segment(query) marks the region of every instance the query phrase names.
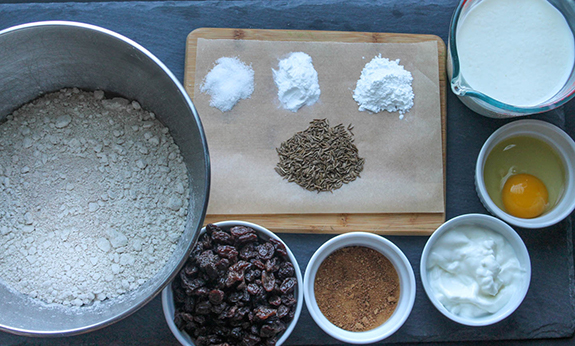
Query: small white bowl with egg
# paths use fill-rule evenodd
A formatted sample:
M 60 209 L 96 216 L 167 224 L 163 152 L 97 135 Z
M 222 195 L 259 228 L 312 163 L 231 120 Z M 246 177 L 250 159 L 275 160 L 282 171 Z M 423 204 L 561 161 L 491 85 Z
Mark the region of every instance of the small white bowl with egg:
M 426 293 L 433 305 L 444 315 L 453 321 L 468 326 L 486 326 L 502 321 L 510 315 L 520 306 L 529 288 L 531 276 L 531 266 L 528 251 L 520 236 L 506 223 L 492 216 L 481 214 L 466 214 L 451 219 L 440 226 L 429 238 L 422 253 L 420 265 L 421 280 Z
M 475 184 L 478 195 L 485 208 L 492 214 L 512 225 L 531 229 L 551 226 L 563 220 L 575 209 L 575 143 L 568 134 L 556 126 L 544 121 L 528 119 L 511 122 L 496 130 L 485 142 L 477 158 L 475 174 Z M 546 201 L 534 196 L 543 192 L 547 197 Z M 531 181 L 520 181 L 521 176 L 531 177 Z M 539 208 L 539 212 L 531 213 L 531 208 Z

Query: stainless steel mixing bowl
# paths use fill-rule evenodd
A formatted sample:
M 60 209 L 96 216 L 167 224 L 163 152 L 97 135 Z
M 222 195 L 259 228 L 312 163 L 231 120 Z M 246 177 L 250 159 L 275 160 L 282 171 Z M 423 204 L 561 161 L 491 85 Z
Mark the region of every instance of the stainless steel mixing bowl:
M 0 330 L 22 335 L 45 336 L 59 336 L 83 333 L 104 327 L 133 313 L 152 299 L 167 285 L 183 265 L 202 226 L 207 206 L 210 182 L 210 167 L 206 140 L 199 117 L 190 99 L 179 82 L 162 62 L 138 44 L 116 33 L 95 26 L 71 22 L 53 21 L 26 24 L 0 31 L 0 125 L 11 111 L 45 93 L 55 91 L 65 87 L 75 87 L 87 90 L 103 90 L 137 101 L 145 108 L 154 112 L 159 120 L 168 127 L 183 156 L 188 169 L 190 186 L 190 200 L 187 220 L 184 232 L 177 244 L 177 248 L 158 273 L 134 291 L 119 297 L 107 300 L 95 307 L 69 308 L 47 306 L 37 302 L 0 284 Z

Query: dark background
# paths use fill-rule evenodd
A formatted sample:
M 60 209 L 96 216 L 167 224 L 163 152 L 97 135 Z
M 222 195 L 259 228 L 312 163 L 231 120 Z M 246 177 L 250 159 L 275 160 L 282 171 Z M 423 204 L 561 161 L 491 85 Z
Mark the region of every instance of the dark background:
M 334 0 L 286 1 L 94 1 L 70 2 L 65 0 L 33 2 L 15 0 L 0 2 L 0 29 L 29 22 L 48 20 L 72 20 L 97 25 L 117 32 L 137 42 L 149 50 L 170 68 L 176 77 L 183 81 L 186 36 L 198 27 L 323 30 L 436 34 L 447 42 L 450 18 L 458 2 L 454 0 L 436 0 L 338 1 Z M 556 226 L 538 230 L 516 229 L 525 242 L 532 260 L 532 279 L 530 289 L 523 303 L 515 313 L 505 320 L 492 326 L 477 328 L 466 327 L 452 322 L 439 313 L 427 299 L 419 278 L 419 258 L 427 237 L 387 236 L 405 252 L 414 269 L 418 285 L 415 306 L 408 320 L 400 330 L 382 343 L 410 344 L 423 342 L 431 344 L 534 345 L 544 344 L 561 345 L 574 345 L 575 326 L 572 215 Z M 447 219 L 466 213 L 487 213 L 476 195 L 473 180 L 475 161 L 483 143 L 492 132 L 509 121 L 486 118 L 470 111 L 448 89 L 447 96 Z M 176 341 L 167 326 L 161 308 L 160 296 L 132 315 L 113 325 L 95 332 L 69 338 L 29 338 L 0 332 L 0 345 L 177 345 Z M 287 345 L 339 344 L 316 326 L 304 307 L 298 325 L 288 340 Z M 280 234 L 295 254 L 303 272 L 310 257 L 317 248 L 332 236 Z M 575 100 L 560 109 L 546 114 L 529 117 L 554 123 L 575 137 Z

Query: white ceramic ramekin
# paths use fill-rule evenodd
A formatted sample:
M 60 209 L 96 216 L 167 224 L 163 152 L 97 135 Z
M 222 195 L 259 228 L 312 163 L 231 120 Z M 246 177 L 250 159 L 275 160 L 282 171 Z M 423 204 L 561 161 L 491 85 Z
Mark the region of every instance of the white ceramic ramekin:
M 227 229 L 239 225 L 249 227 L 257 231 L 259 236 L 263 239 L 273 238 L 283 243 L 285 246 L 288 256 L 294 267 L 297 280 L 297 286 L 294 295 L 297 299 L 297 303 L 295 313 L 293 319 L 289 324 L 287 328 L 278 340 L 276 344 L 278 346 L 282 345 L 287 339 L 295 327 L 302 311 L 304 297 L 302 288 L 303 282 L 300 268 L 295 257 L 287 245 L 275 234 L 262 226 L 248 222 L 240 221 L 221 221 L 213 224 L 223 229 Z M 175 309 L 172 290 L 171 283 L 162 292 L 162 303 L 164 315 L 168 325 L 173 334 L 180 343 L 185 346 L 195 346 L 190 336 L 185 332 L 178 329 L 174 322 L 174 317 Z M 206 231 L 204 227 L 201 231 L 201 235 Z
M 514 312 L 521 304 L 529 288 L 531 276 L 531 266 L 530 259 L 527 248 L 520 237 L 513 228 L 504 222 L 492 216 L 481 214 L 466 214 L 451 219 L 443 224 L 431 235 L 426 244 L 423 251 L 420 262 L 420 273 L 423 286 L 426 293 L 432 303 L 443 315 L 456 322 L 464 325 L 473 326 L 484 326 L 496 323 L 506 318 Z M 524 281 L 518 290 L 506 304 L 500 310 L 495 313 L 481 317 L 475 318 L 464 317 L 455 314 L 448 310 L 436 297 L 429 279 L 427 267 L 427 263 L 431 252 L 438 239 L 439 239 L 447 232 L 451 230 L 455 230 L 459 227 L 473 225 L 496 232 L 504 237 L 514 250 L 521 266 L 525 271 Z
M 407 258 L 399 248 L 391 242 L 383 237 L 374 234 L 361 232 L 351 232 L 334 237 L 322 245 L 314 254 L 308 264 L 304 277 L 303 289 L 307 308 L 310 314 L 319 327 L 333 337 L 343 342 L 354 344 L 364 344 L 373 343 L 387 338 L 399 329 L 407 319 L 410 314 L 414 304 L 416 291 L 415 277 L 411 266 Z M 393 264 L 399 277 L 400 285 L 400 296 L 395 310 L 391 317 L 379 327 L 368 331 L 358 332 L 347 331 L 336 326 L 327 319 L 321 312 L 315 299 L 314 288 L 315 277 L 320 265 L 330 254 L 339 249 L 351 246 L 364 246 L 380 252 Z
M 475 174 L 475 184 L 478 195 L 485 208 L 492 214 L 513 225 L 525 228 L 541 228 L 550 226 L 561 221 L 575 209 L 575 143 L 572 138 L 559 128 L 549 123 L 543 121 L 527 119 L 514 121 L 503 126 L 493 133 L 484 144 L 477 158 Z M 551 146 L 562 160 L 565 171 L 565 191 L 555 206 L 549 211 L 538 217 L 530 219 L 520 218 L 510 215 L 498 207 L 492 200 L 487 192 L 484 180 L 484 167 L 486 159 L 495 146 L 505 139 L 521 135 L 533 137 L 542 140 Z

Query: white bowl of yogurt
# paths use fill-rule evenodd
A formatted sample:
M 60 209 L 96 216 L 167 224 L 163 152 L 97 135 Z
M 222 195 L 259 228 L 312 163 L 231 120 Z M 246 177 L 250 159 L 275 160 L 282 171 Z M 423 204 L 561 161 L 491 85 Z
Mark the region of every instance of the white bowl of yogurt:
M 575 19 L 575 3 L 555 0 L 462 0 L 455 11 L 451 22 L 448 43 L 448 61 L 447 68 L 452 90 L 464 104 L 474 111 L 485 116 L 497 118 L 504 118 L 539 113 L 553 109 L 564 104 L 575 96 L 575 72 L 573 68 L 575 59 L 575 41 L 572 29 Z
M 525 297 L 529 287 L 531 276 L 531 266 L 528 251 L 520 236 L 506 223 L 492 216 L 481 214 L 466 214 L 454 218 L 444 223 L 431 235 L 424 248 L 420 264 L 421 279 L 426 293 L 432 303 L 443 315 L 460 324 L 471 326 L 485 326 L 499 322 L 511 315 L 520 305 Z

